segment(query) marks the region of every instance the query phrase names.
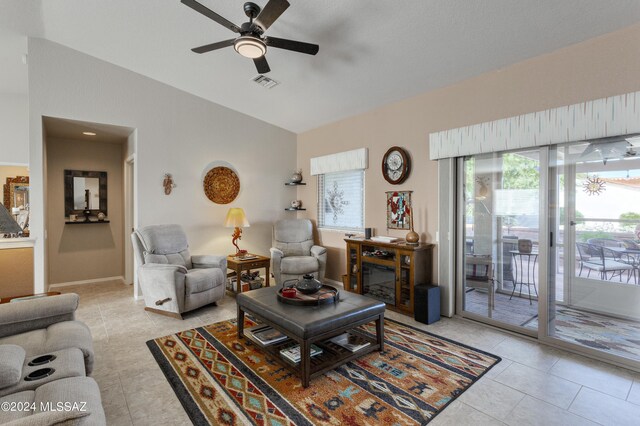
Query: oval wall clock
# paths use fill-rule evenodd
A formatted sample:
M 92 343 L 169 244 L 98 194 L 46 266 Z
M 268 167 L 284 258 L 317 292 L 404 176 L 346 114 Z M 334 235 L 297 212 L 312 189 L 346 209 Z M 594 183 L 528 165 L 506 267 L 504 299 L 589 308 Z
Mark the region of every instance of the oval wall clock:
M 392 184 L 399 184 L 405 181 L 409 176 L 411 168 L 410 158 L 406 150 L 400 147 L 394 146 L 387 151 L 383 157 L 382 162 L 382 173 L 386 181 Z
M 240 188 L 240 183 L 237 174 L 230 168 L 221 166 L 212 168 L 205 176 L 203 182 L 204 192 L 208 199 L 218 204 L 227 204 L 233 201 L 238 195 Z

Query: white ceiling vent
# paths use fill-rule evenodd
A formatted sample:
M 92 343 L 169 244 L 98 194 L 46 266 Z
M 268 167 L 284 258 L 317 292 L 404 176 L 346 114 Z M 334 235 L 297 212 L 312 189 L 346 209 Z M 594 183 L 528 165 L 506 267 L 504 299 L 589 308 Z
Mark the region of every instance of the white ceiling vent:
M 278 82 L 272 79 L 261 74 L 260 74 L 255 77 L 252 80 L 261 86 L 268 89 L 272 88 L 279 84 Z

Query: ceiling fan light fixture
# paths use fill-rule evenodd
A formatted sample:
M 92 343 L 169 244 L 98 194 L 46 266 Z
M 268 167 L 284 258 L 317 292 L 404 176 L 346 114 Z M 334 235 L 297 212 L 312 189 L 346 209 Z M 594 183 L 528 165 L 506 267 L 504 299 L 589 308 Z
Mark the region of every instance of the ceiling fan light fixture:
M 258 38 L 251 36 L 241 36 L 236 39 L 234 43 L 234 49 L 241 55 L 245 57 L 253 59 L 261 57 L 265 54 L 267 49 L 266 45 L 263 41 Z

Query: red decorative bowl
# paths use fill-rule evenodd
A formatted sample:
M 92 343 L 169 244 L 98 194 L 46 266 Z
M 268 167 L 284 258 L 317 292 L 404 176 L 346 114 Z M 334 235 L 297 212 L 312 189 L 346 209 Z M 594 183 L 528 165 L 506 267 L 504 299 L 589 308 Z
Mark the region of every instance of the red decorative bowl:
M 295 298 L 297 293 L 297 292 L 295 288 L 286 288 L 282 290 L 282 296 L 288 298 Z

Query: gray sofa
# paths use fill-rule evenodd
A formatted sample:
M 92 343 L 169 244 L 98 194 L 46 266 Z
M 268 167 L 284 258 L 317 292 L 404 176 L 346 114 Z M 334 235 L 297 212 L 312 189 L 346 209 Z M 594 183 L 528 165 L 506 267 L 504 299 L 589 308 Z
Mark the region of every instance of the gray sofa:
M 273 246 L 270 250 L 271 256 L 271 268 L 276 284 L 281 285 L 289 279 L 297 279 L 306 274 L 312 274 L 320 281 L 324 281 L 327 254 L 325 248 L 314 244 L 312 224 L 309 219 L 290 219 L 277 221 L 273 229 Z
M 0 305 L 0 407 L 0 424 L 17 425 L 106 425 L 98 384 L 87 375 L 92 371 L 94 356 L 91 334 L 86 324 L 75 320 L 75 313 L 80 299 L 77 294 L 67 294 Z
M 226 256 L 200 255 L 190 256 L 187 237 L 180 225 L 153 225 L 137 229 L 131 236 L 138 267 L 138 280 L 145 300 L 146 310 L 179 318 L 182 313 L 216 302 L 224 296 L 227 263 Z

